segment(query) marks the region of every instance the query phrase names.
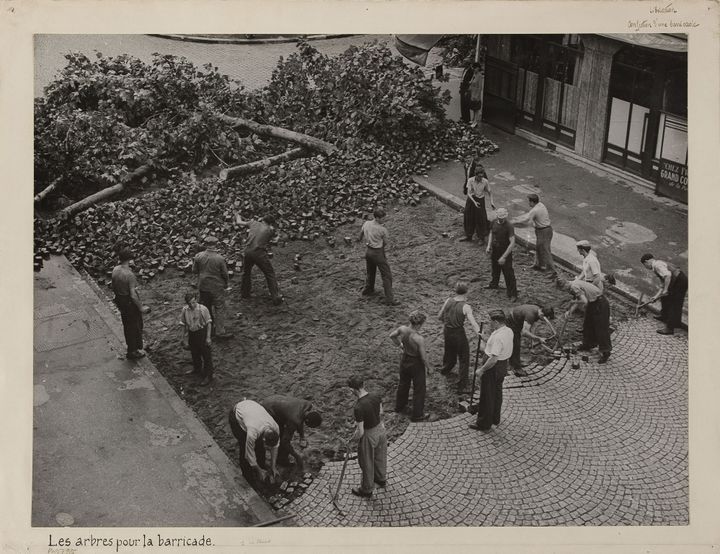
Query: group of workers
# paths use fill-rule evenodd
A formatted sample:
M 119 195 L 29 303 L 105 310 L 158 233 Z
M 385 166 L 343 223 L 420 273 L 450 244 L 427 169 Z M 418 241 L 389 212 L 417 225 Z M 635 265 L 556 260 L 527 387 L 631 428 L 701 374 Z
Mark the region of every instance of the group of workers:
M 467 321 L 478 338 L 479 352 L 485 339 L 483 362 L 474 372 L 480 391 L 477 418 L 470 428 L 485 431 L 500 423 L 503 381 L 509 368 L 519 376 L 525 375 L 520 357 L 521 337 L 544 342 L 544 338 L 532 333 L 532 325 L 541 320 L 555 318 L 553 307 L 527 304 L 489 311 L 491 334 L 483 337 L 468 300 L 468 283 L 460 281 L 437 315 L 443 324 L 444 346 L 441 374 L 448 375 L 459 362 L 458 392 L 465 391 L 469 384 L 470 346 L 464 329 Z M 530 211 L 510 221 L 506 208 L 496 208 L 484 168 L 472 161 L 466 168 L 465 242 L 477 235 L 491 259 L 491 278 L 485 289 L 497 289 L 502 272 L 510 302 L 517 302 L 517 284 L 512 264 L 512 255 L 515 243 L 514 225 L 533 224 L 537 240 L 533 270 L 548 271 L 552 279 L 557 279 L 550 248 L 553 233 L 548 212 L 535 193 L 528 195 Z M 240 447 L 240 464 L 247 476 L 262 481 L 278 477 L 277 464 L 288 464 L 291 455 L 300 468 L 303 460 L 290 443 L 296 430 L 305 445 L 304 426 L 318 427 L 322 418 L 309 401 L 276 394 L 260 402 L 245 399 L 234 406 L 228 420 Z M 201 377 L 200 385 L 210 384 L 213 376 L 211 341 L 233 337 L 224 326 L 229 277 L 227 263 L 217 249 L 217 237 L 204 237 L 205 249 L 194 257 L 192 271 L 197 277 L 197 292 L 187 292 L 180 317 L 183 330 L 182 345 L 190 351 L 193 364 L 191 372 Z M 610 311 L 604 285 L 614 283 L 614 276 L 602 273 L 599 261 L 589 242 L 581 239 L 576 246 L 583 259 L 582 270 L 572 281 L 556 281 L 575 298 L 564 316 L 584 311 L 582 351 L 598 347 L 600 364 L 606 363 L 611 354 Z M 381 396 L 366 390 L 361 376 L 352 376 L 347 383 L 358 399 L 354 409 L 359 464 L 362 470 L 362 483 L 351 491 L 361 497 L 371 497 L 375 486 L 385 487 L 387 441 L 382 418 L 383 412 Z M 401 325 L 390 333 L 390 338 L 402 351 L 394 411 L 406 412 L 412 385 L 411 421 L 425 421 L 426 378 L 430 369 L 421 330 L 428 316 L 417 309 L 409 314 L 409 325 Z M 119 265 L 112 271 L 112 286 L 122 319 L 129 359 L 143 358 L 142 315 L 149 311 L 138 296 L 136 279 L 130 265 L 134 255 L 126 246 L 118 247 Z M 264 274 L 274 306 L 282 302 L 268 249 L 276 233 L 272 216 L 246 221 L 236 214 L 236 224 L 249 230 L 243 256 L 241 297 L 251 296 L 251 270 L 256 264 Z M 373 296 L 377 270 L 381 276 L 387 306 L 399 305 L 393 293 L 392 274 L 384 252 L 390 235 L 383 224 L 387 212 L 376 207 L 373 219 L 363 223 L 359 238 L 366 246 L 366 280 L 361 295 Z M 651 301 L 661 299 L 661 334 L 672 334 L 680 325 L 688 278 L 679 268 L 645 253 L 640 261 L 660 279 L 663 285 Z M 487 218 L 485 195 L 497 216 L 491 223 Z

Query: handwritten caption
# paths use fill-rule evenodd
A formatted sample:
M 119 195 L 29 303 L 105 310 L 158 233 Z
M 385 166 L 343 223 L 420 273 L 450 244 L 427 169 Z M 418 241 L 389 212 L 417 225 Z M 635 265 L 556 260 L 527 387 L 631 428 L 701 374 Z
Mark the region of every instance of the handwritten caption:
M 649 9 L 649 14 L 657 17 L 639 19 L 632 19 L 627 21 L 627 27 L 634 31 L 640 31 L 644 29 L 674 30 L 698 27 L 699 23 L 693 19 L 685 19 L 679 16 L 679 11 L 675 8 L 673 3 L 661 5 L 654 5 Z
M 64 536 L 54 536 L 50 533 L 48 544 L 48 554 L 75 554 L 77 548 L 102 548 L 113 549 L 116 553 L 128 549 L 166 547 L 212 547 L 213 543 L 211 537 L 205 535 L 197 536 L 172 537 L 159 534 L 149 535 L 143 534 L 137 537 L 98 537 L 93 535 L 72 537 Z

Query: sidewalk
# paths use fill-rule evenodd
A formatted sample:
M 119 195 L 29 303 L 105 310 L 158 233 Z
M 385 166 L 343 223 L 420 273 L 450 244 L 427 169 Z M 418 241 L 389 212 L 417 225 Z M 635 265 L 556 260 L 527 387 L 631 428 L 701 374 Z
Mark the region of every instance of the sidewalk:
M 641 254 L 651 252 L 658 258 L 675 264 L 687 273 L 688 251 L 688 225 L 687 212 L 664 199 L 657 199 L 564 159 L 554 152 L 485 124 L 483 133 L 500 147 L 498 152 L 481 160 L 488 174 L 496 207 L 507 207 L 511 218 L 529 210 L 527 194 L 537 193 L 550 212 L 554 234 L 552 249 L 557 261 L 574 271 L 580 272 L 582 260 L 575 247 L 576 240 L 587 239 L 594 246 L 604 273 L 614 273 L 618 280 L 618 289 L 627 296 L 637 298 L 640 294 L 653 295 L 659 287 L 658 279 L 640 264 Z M 414 177 L 417 182 L 451 206 L 462 209 L 465 203 L 462 193 L 464 170 L 461 162 L 455 161 L 439 165 L 426 175 Z M 534 247 L 534 233 L 531 227 L 516 227 L 517 241 Z M 488 204 L 489 218 L 495 217 Z
M 81 527 L 250 526 L 275 519 L 273 512 L 246 483 L 240 472 L 210 436 L 208 432 L 147 358 L 136 364 L 126 360 L 121 324 L 108 305 L 63 257 L 51 257 L 34 279 L 34 381 L 32 526 L 72 525 Z

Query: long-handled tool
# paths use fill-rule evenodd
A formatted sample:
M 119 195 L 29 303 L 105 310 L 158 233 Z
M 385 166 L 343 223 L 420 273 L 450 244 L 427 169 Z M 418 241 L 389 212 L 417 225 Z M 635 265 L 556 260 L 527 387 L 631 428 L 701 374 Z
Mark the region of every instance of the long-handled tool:
M 637 317 L 639 316 L 639 311 L 643 308 L 655 302 L 655 300 L 651 298 L 649 301 L 643 303 L 642 301 L 644 297 L 644 294 L 641 294 L 638 300 L 638 304 L 636 306 L 634 316 Z
M 476 380 L 476 373 L 478 369 L 479 357 L 481 350 L 482 333 L 484 322 L 481 322 L 478 336 L 478 340 L 475 359 L 471 392 L 469 403 L 468 412 L 472 414 L 477 413 L 477 405 L 473 403 L 474 396 L 475 392 Z
M 329 484 L 330 491 L 332 495 L 332 503 L 342 517 L 345 517 L 345 513 L 340 507 L 337 500 L 339 493 L 344 477 L 346 470 L 347 465 L 350 457 L 350 444 L 351 438 L 346 441 L 346 450 L 344 462 L 341 471 L 340 477 L 334 494 L 332 494 L 332 488 Z

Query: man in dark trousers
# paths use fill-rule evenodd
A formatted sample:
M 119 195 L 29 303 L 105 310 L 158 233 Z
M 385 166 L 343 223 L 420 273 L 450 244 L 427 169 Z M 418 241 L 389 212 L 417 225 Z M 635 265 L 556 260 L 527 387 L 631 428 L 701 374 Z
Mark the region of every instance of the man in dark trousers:
M 375 484 L 382 488 L 386 487 L 387 457 L 387 442 L 385 426 L 382 420 L 383 411 L 381 397 L 375 393 L 369 393 L 364 387 L 364 382 L 362 377 L 355 375 L 348 379 L 348 385 L 358 398 L 353 411 L 356 427 L 352 440 L 358 440 L 358 460 L 362 473 L 362 479 L 360 487 L 352 488 L 352 493 L 357 496 L 368 498 L 372 496 Z
M 512 263 L 512 254 L 515 243 L 514 226 L 507 220 L 508 212 L 504 207 L 496 210 L 496 219 L 492 222 L 486 251 L 491 255 L 491 280 L 486 289 L 497 289 L 499 285 L 499 278 L 502 271 L 505 283 L 507 295 L 511 302 L 517 302 L 517 292 L 516 279 Z
M 470 94 L 469 87 L 474 75 L 474 68 L 472 62 L 468 62 L 462 76 L 460 86 L 460 96 L 461 120 L 465 123 L 470 123 Z
M 500 421 L 503 393 L 502 387 L 507 371 L 508 361 L 512 354 L 513 346 L 513 332 L 506 324 L 505 314 L 502 310 L 498 309 L 489 313 L 491 324 L 492 333 L 488 339 L 485 348 L 486 359 L 481 367 L 477 369 L 475 376 L 480 382 L 480 394 L 476 423 L 468 425 L 471 429 L 485 431 L 489 431 L 493 425 L 498 425 Z
M 524 214 L 513 219 L 511 223 L 518 226 L 532 224 L 535 230 L 536 242 L 536 257 L 535 262 L 532 268 L 539 271 L 550 270 L 550 277 L 556 278 L 557 274 L 554 267 L 554 263 L 551 251 L 551 244 L 553 235 L 553 231 L 548 211 L 546 207 L 539 199 L 538 195 L 533 193 L 527 196 L 530 210 Z
M 376 271 L 379 269 L 381 275 L 385 297 L 383 302 L 388 305 L 399 305 L 399 301 L 395 301 L 392 284 L 392 274 L 386 259 L 385 250 L 389 237 L 388 230 L 382 225 L 387 213 L 381 208 L 375 208 L 373 212 L 374 219 L 365 221 L 361 229 L 359 240 L 364 242 L 367 248 L 365 256 L 366 262 L 366 283 L 361 295 L 368 296 L 374 294 Z
M 225 259 L 217 250 L 218 238 L 209 235 L 204 238 L 205 250 L 195 256 L 192 269 L 197 278 L 197 285 L 199 293 L 199 303 L 207 307 L 211 314 L 213 319 L 215 335 L 217 339 L 226 339 L 232 337 L 232 334 L 226 332 L 225 325 L 226 313 L 226 290 L 229 285 L 229 275 Z
M 289 465 L 289 456 L 293 457 L 298 467 L 303 469 L 303 459 L 294 449 L 291 442 L 296 430 L 300 438 L 300 447 L 304 449 L 307 445 L 304 432 L 304 426 L 315 428 L 321 424 L 322 420 L 321 415 L 313 409 L 312 402 L 284 395 L 271 395 L 260 403 L 273 418 L 279 426 L 280 439 L 278 455 L 278 464 L 285 466 Z
M 407 406 L 411 382 L 413 387 L 413 405 L 411 419 L 414 423 L 425 420 L 424 406 L 426 391 L 426 377 L 429 371 L 429 367 L 424 345 L 424 339 L 419 333 L 427 317 L 424 312 L 415 310 L 409 316 L 410 326 L 403 325 L 394 330 L 390 335 L 392 342 L 401 349 L 402 353 L 400 364 L 400 372 L 396 400 L 395 411 L 401 413 Z
M 565 315 L 567 319 L 577 311 L 584 311 L 583 332 L 583 341 L 578 350 L 583 351 L 589 351 L 597 345 L 600 355 L 597 364 L 606 364 L 609 358 L 612 348 L 609 324 L 610 309 L 609 304 L 603 293 L 604 286 L 599 287 L 589 282 L 576 279 L 572 281 L 565 282 L 562 287 L 570 292 L 575 299 Z M 610 284 L 616 283 L 612 275 L 603 277 Z
M 230 410 L 229 417 L 229 424 L 239 446 L 239 462 L 244 475 L 249 480 L 258 479 L 261 483 L 268 479 L 272 482 L 279 476 L 276 466 L 278 453 L 279 433 L 279 426 L 263 406 L 253 400 L 243 399 Z M 267 450 L 270 450 L 270 467 L 268 468 L 266 458 Z
M 525 376 L 528 374 L 522 369 L 521 356 L 521 343 L 522 337 L 527 337 L 544 343 L 545 339 L 532 333 L 532 325 L 543 318 L 554 319 L 554 309 L 551 307 L 542 307 L 531 304 L 523 304 L 505 310 L 506 320 L 506 324 L 513 332 L 513 351 L 510 359 L 509 364 L 516 376 Z
M 142 305 L 137 291 L 138 285 L 135 275 L 130 267 L 130 263 L 134 257 L 130 249 L 122 246 L 118 253 L 120 264 L 113 269 L 111 278 L 113 291 L 115 295 L 114 301 L 120 311 L 127 348 L 126 358 L 131 359 L 138 359 L 145 356 L 142 334 L 143 328 L 143 320 L 142 315 L 149 312 L 149 308 Z
M 187 373 L 201 375 L 203 379 L 200 385 L 206 385 L 211 382 L 214 369 L 211 351 L 211 341 L 212 319 L 207 307 L 197 302 L 197 295 L 193 292 L 188 292 L 184 298 L 186 303 L 181 312 L 180 322 L 183 327 L 183 333 L 182 344 L 190 350 L 193 363 L 193 369 Z
M 641 262 L 647 269 L 652 270 L 663 285 L 651 300 L 655 301 L 660 298 L 661 304 L 661 313 L 658 319 L 664 323 L 665 327 L 656 331 L 660 334 L 667 335 L 674 335 L 674 328 L 682 328 L 682 311 L 685 297 L 688 287 L 688 279 L 684 272 L 670 263 L 655 259 L 652 254 L 646 253 L 641 258 Z
M 467 302 L 468 284 L 459 280 L 455 287 L 455 296 L 447 299 L 438 314 L 439 319 L 444 323 L 444 345 L 443 366 L 440 372 L 444 375 L 449 374 L 459 360 L 459 372 L 458 391 L 466 390 L 468 383 L 469 357 L 469 346 L 464 327 L 466 319 L 469 321 L 476 335 L 481 331 L 475 319 L 471 307 Z
M 236 224 L 248 228 L 248 236 L 244 252 L 241 288 L 241 297 L 246 298 L 250 297 L 252 284 L 251 273 L 253 266 L 257 265 L 264 274 L 273 305 L 280 305 L 282 301 L 275 273 L 268 254 L 269 244 L 276 233 L 274 216 L 266 215 L 259 221 L 255 220 L 244 221 L 240 215 L 236 213 Z

